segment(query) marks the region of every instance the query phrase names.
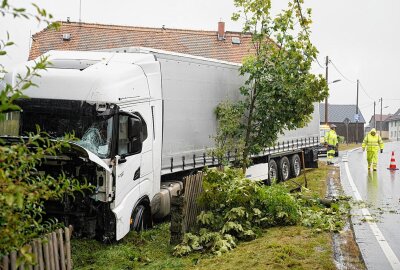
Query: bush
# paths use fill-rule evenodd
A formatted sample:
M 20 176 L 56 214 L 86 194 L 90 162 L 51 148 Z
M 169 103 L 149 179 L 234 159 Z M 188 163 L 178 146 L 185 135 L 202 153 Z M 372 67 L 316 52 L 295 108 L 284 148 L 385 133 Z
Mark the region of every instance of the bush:
M 57 176 L 45 175 L 40 174 L 36 168 L 46 156 L 55 155 L 63 148 L 69 147 L 68 143 L 64 141 L 51 141 L 45 137 L 45 134 L 39 132 L 38 134 L 30 134 L 26 141 L 22 140 L 15 144 L 9 145 L 0 140 L 0 256 L 21 248 L 27 242 L 53 229 L 58 225 L 55 220 L 45 221 L 43 218 L 44 213 L 43 204 L 45 200 L 54 199 L 61 199 L 64 195 L 89 188 L 89 185 L 82 183 L 76 179 L 72 179 L 63 174 Z M 67 136 L 66 140 L 72 139 Z
M 251 180 L 245 178 L 241 170 L 237 169 L 226 168 L 222 172 L 214 169 L 206 169 L 203 181 L 203 193 L 199 199 L 199 203 L 207 210 L 201 212 L 198 217 L 199 231 L 192 234 L 186 234 L 182 243 L 174 248 L 174 255 L 181 256 L 197 250 L 203 250 L 210 251 L 215 254 L 220 254 L 234 248 L 239 240 L 252 240 L 258 235 L 260 229 L 279 225 L 279 226 L 292 225 L 298 223 L 301 217 L 299 204 L 297 202 L 284 186 L 280 185 L 266 186 L 258 182 Z
M 316 194 L 310 197 L 300 193 L 292 195 L 284 185 L 278 184 L 267 186 L 255 181 L 244 178 L 242 170 L 226 168 L 222 172 L 214 169 L 206 169 L 203 181 L 203 192 L 199 199 L 199 203 L 206 209 L 197 216 L 198 226 L 197 230 L 185 235 L 182 243 L 174 248 L 174 255 L 181 256 L 197 251 L 207 251 L 219 255 L 236 247 L 238 241 L 252 240 L 258 236 L 264 228 L 299 224 L 311 228 L 317 232 L 325 231 L 332 232 L 337 232 L 341 230 L 346 222 L 349 209 L 348 198 L 342 198 L 329 204 L 323 204 Z
M 51 176 L 38 172 L 37 168 L 45 157 L 57 154 L 60 150 L 69 146 L 67 141 L 73 138 L 67 135 L 63 141 L 50 141 L 46 135 L 38 130 L 38 134 L 29 134 L 26 140 L 15 141 L 11 146 L 0 139 L 0 256 L 19 249 L 21 253 L 25 255 L 25 259 L 28 263 L 32 263 L 32 256 L 22 246 L 30 240 L 50 231 L 60 225 L 54 220 L 46 221 L 42 218 L 44 214 L 43 207 L 43 201 L 51 199 L 60 199 L 69 194 L 89 188 L 86 183 L 82 183 L 76 179 L 72 179 L 63 174 Z M 4 81 L 5 68 L 0 62 L 0 121 L 4 120 L 7 113 L 21 110 L 13 101 L 21 98 L 27 98 L 22 92 L 28 88 L 36 86 L 31 80 L 36 77 L 40 77 L 40 72 L 46 69 L 48 64 L 47 57 L 42 57 L 30 67 L 26 67 L 26 73 L 17 75 L 12 85 Z M 14 1 L 3 0 L 0 6 L 0 18 L 10 16 L 14 18 L 33 19 L 39 22 L 46 22 L 50 28 L 57 28 L 60 23 L 51 23 L 52 15 L 32 2 L 35 12 L 31 13 L 24 7 L 18 7 L 9 3 Z M 8 31 L 6 39 L 0 39 L 0 56 L 6 56 L 8 47 L 16 45 L 10 39 Z

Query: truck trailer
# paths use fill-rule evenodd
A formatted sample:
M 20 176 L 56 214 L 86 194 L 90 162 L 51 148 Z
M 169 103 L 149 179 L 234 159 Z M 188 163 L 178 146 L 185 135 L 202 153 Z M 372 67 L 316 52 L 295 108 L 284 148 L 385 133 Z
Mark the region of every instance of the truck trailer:
M 145 48 L 119 48 L 106 51 L 51 51 L 47 53 L 51 66 L 33 81 L 37 86 L 24 91 L 30 98 L 16 101 L 23 111 L 9 113 L 2 125 L 6 126 L 8 121 L 19 128 L 17 132 L 9 132 L 2 139 L 11 140 L 17 134 L 22 137 L 28 132 L 35 132 L 37 124 L 53 139 L 57 140 L 67 133 L 73 132 L 78 140 L 71 143 L 71 148 L 57 156 L 47 157 L 39 169 L 39 173 L 57 175 L 62 172 L 71 177 L 88 180 L 96 189 L 72 199 L 67 197 L 60 202 L 46 202 L 46 213 L 69 225 L 73 225 L 76 234 L 88 237 L 97 237 L 104 241 L 120 240 L 131 230 L 139 230 L 151 226 L 153 218 L 161 219 L 169 214 L 171 197 L 180 194 L 183 189 L 182 178 L 207 166 L 217 166 L 219 162 L 212 153 L 217 125 L 215 110 L 219 103 L 226 100 L 234 101 L 241 98 L 239 89 L 247 79 L 239 74 L 240 64 Z M 317 167 L 319 136 L 319 106 L 315 103 L 312 121 L 304 128 L 288 131 L 280 136 L 274 147 L 267 148 L 257 155 L 252 156 L 253 164 L 246 172 L 246 176 L 253 179 L 267 181 L 274 178 L 283 181 L 299 175 L 302 167 Z M 18 75 L 25 72 L 25 66 L 32 66 L 35 61 L 29 61 L 5 76 L 5 81 L 15 85 Z M 235 160 L 235 153 L 228 154 L 228 159 Z

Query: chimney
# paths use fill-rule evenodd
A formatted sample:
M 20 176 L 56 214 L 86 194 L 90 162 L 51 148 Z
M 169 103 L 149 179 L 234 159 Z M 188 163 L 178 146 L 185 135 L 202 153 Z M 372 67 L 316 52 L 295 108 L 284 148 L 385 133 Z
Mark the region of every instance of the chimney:
M 225 22 L 220 21 L 219 23 L 218 21 L 218 40 L 221 41 L 225 40 Z

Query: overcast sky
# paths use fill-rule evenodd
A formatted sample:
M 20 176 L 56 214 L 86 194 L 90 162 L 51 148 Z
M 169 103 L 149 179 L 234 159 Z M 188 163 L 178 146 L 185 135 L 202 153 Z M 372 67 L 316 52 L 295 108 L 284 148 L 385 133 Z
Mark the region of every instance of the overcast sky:
M 400 108 L 400 38 L 400 17 L 398 13 L 400 9 L 400 0 L 305 0 L 307 6 L 313 9 L 312 39 L 320 53 L 318 58 L 320 65 L 325 66 L 325 56 L 329 56 L 333 63 L 345 77 L 336 71 L 333 65 L 329 64 L 329 82 L 341 78 L 341 82 L 330 85 L 330 95 L 329 102 L 335 104 L 356 104 L 356 80 L 359 79 L 363 88 L 360 88 L 359 99 L 360 110 L 368 122 L 373 112 L 373 101 L 377 101 L 377 113 L 381 112 L 378 98 L 383 97 L 383 106 L 390 106 L 383 109 L 383 113 L 393 113 Z M 233 0 L 151 0 L 141 1 L 115 0 L 111 1 L 99 0 L 81 0 L 81 22 L 137 26 L 177 28 L 208 30 L 217 30 L 217 23 L 220 19 L 226 22 L 226 30 L 241 31 L 241 25 L 230 20 L 231 14 L 236 10 L 233 4 Z M 6 58 L 0 58 L 3 64 L 8 68 L 27 60 L 31 35 L 45 27 L 33 21 L 16 20 L 0 18 L 0 37 L 4 37 L 7 30 L 10 34 L 12 39 L 17 43 Z M 37 0 L 36 3 L 54 15 L 55 19 L 65 21 L 68 16 L 73 21 L 79 21 L 80 0 Z M 280 10 L 286 6 L 287 1 L 281 0 L 272 0 L 274 10 Z M 13 5 L 18 6 L 31 1 L 24 0 L 9 0 Z M 325 74 L 325 70 L 315 63 L 314 73 Z

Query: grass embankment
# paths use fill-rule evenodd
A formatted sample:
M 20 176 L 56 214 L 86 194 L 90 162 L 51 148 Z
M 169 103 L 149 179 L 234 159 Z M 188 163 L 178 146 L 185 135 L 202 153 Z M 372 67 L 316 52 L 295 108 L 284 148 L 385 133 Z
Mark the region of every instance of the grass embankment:
M 339 144 L 339 152 L 344 151 L 350 150 L 358 147 L 361 147 L 361 143 L 357 144 L 353 143 L 347 144 L 343 143 L 345 144 Z
M 154 229 L 146 231 L 141 234 L 131 233 L 117 244 L 105 245 L 93 240 L 72 240 L 74 269 L 244 269 L 286 269 L 290 268 L 299 269 L 336 269 L 333 259 L 331 234 L 327 232 L 316 232 L 312 229 L 299 226 L 278 227 L 265 230 L 260 237 L 252 241 L 240 243 L 236 249 L 219 257 L 207 254 L 192 254 L 186 257 L 180 258 L 172 256 L 172 248 L 169 244 L 169 223 L 158 224 Z M 316 193 L 324 198 L 326 190 L 326 178 L 328 171 L 328 166 L 321 165 L 319 169 L 307 170 L 308 189 L 310 193 Z M 301 176 L 293 181 L 304 184 L 304 176 Z

